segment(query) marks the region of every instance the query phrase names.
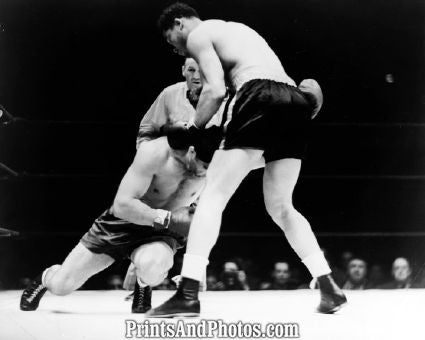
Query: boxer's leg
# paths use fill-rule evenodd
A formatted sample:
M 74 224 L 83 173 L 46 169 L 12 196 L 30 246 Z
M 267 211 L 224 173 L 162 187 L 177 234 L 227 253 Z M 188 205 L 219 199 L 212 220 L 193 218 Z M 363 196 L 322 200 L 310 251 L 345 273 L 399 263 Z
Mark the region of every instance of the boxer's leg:
M 182 273 L 183 278 L 175 295 L 160 306 L 147 312 L 147 317 L 199 316 L 200 311 L 200 303 L 198 299 L 199 284 L 203 277 L 208 261 L 208 256 L 218 237 L 221 221 L 222 212 L 239 185 L 252 168 L 257 165 L 264 151 L 252 149 L 217 150 L 208 169 L 206 185 L 201 195 L 191 226 L 188 238 L 187 251 L 184 258 Z
M 231 150 L 220 150 L 216 151 L 207 172 L 207 179 L 206 185 L 200 197 L 200 200 L 194 215 L 188 237 L 187 249 L 184 260 L 182 271 L 182 276 L 196 280 L 201 281 L 204 274 L 210 252 L 217 240 L 221 223 L 222 213 L 231 197 L 234 193 L 242 181 L 251 170 L 258 163 L 264 151 L 252 149 L 233 149 Z
M 166 277 L 173 264 L 174 252 L 166 242 L 158 241 L 142 245 L 135 249 L 131 255 L 131 259 L 135 267 L 135 270 L 139 284 L 146 285 L 153 287 L 161 283 Z
M 47 269 L 38 277 L 30 285 L 22 294 L 20 306 L 21 310 L 31 311 L 37 309 L 40 300 L 47 290 L 56 295 L 65 295 L 77 289 L 92 276 L 108 267 L 114 262 L 113 258 L 105 254 L 96 254 L 90 251 L 83 245 L 79 243 L 66 258 L 62 265 L 55 265 Z
M 288 241 L 291 246 L 297 254 L 306 265 L 313 277 L 329 274 L 331 271 L 324 257 L 309 223 L 293 206 L 292 199 L 294 188 L 297 182 L 301 166 L 301 160 L 292 158 L 279 160 L 267 163 L 265 168 L 263 180 L 263 187 L 265 204 L 267 211 L 275 223 L 283 230 Z
M 132 313 L 144 313 L 150 309 L 151 309 L 151 298 L 152 292 L 151 288 L 161 283 L 166 277 L 173 264 L 174 251 L 166 242 L 160 241 L 145 244 L 140 246 L 134 250 L 131 256 L 131 260 L 135 267 L 135 272 L 137 279 L 135 286 L 132 307 Z
M 49 268 L 43 273 L 42 283 L 50 292 L 56 295 L 66 295 L 79 288 L 92 276 L 105 269 L 111 265 L 114 261 L 112 257 L 106 254 L 97 254 L 90 251 L 79 242 L 76 247 L 72 250 L 65 260 L 62 265 L 56 265 Z
M 263 181 L 263 186 L 266 208 L 271 217 L 284 231 L 289 243 L 309 270 L 313 277 L 318 278 L 319 285 L 321 293 L 321 301 L 317 310 L 322 313 L 332 313 L 340 309 L 347 301 L 346 297 L 330 276 L 331 271 L 307 220 L 293 207 L 292 200 L 293 191 L 298 179 L 301 163 L 300 159 L 281 159 L 266 164 Z

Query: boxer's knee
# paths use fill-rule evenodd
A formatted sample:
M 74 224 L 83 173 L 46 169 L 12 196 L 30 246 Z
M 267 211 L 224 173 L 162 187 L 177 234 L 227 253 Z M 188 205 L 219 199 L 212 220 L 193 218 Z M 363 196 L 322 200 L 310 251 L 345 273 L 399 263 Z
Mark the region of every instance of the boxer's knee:
M 133 262 L 136 268 L 137 277 L 141 279 L 146 284 L 150 286 L 155 286 L 159 284 L 164 280 L 173 264 L 173 252 L 169 246 L 163 242 L 159 242 L 148 245 L 145 247 L 136 251 L 133 257 Z
M 283 230 L 288 224 L 287 222 L 296 211 L 293 205 L 291 200 L 279 199 L 271 201 L 266 200 L 265 202 L 266 210 L 276 224 L 277 223 Z
M 69 294 L 75 290 L 79 288 L 75 280 L 72 276 L 62 273 L 59 268 L 54 275 L 47 280 L 46 285 L 49 291 L 53 294 L 63 296 Z
M 48 268 L 43 272 L 42 277 L 42 284 L 47 287 L 50 280 L 61 267 L 61 265 L 57 264 Z

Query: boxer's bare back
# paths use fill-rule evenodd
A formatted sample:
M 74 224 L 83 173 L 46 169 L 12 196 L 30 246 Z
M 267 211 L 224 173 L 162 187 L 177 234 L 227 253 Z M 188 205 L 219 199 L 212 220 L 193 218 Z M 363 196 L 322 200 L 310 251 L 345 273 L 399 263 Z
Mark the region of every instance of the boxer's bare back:
M 204 20 L 188 35 L 187 46 L 189 54 L 196 52 L 196 46 L 211 43 L 222 65 L 227 83 L 237 89 L 244 83 L 252 79 L 269 79 L 289 84 L 295 86 L 295 82 L 286 73 L 279 59 L 264 39 L 254 30 L 243 24 L 234 22 L 228 22 L 220 20 Z M 199 59 L 199 55 L 194 55 L 195 59 Z

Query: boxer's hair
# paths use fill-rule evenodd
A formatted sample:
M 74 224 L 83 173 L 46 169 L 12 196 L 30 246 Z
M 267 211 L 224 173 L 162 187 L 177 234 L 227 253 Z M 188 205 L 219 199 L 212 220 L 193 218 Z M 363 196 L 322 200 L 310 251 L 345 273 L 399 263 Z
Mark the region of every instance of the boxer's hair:
M 158 20 L 158 27 L 161 33 L 166 31 L 174 26 L 174 20 L 178 18 L 189 18 L 194 17 L 199 18 L 199 15 L 195 9 L 184 3 L 177 2 L 165 8 L 162 12 Z

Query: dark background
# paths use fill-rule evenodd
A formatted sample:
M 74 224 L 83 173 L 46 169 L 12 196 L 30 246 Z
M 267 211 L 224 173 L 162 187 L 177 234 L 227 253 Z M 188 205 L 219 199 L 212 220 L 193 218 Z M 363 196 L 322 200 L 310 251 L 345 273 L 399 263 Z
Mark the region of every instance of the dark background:
M 19 276 L 37 274 L 44 266 L 60 262 L 95 218 L 111 204 L 120 179 L 134 156 L 136 135 L 140 119 L 161 90 L 166 86 L 181 80 L 180 69 L 182 59 L 172 53 L 156 29 L 156 20 L 166 1 L 106 0 L 65 1 L 43 0 L 1 0 L 0 5 L 0 103 L 12 114 L 23 119 L 0 127 L 0 162 L 21 174 L 15 177 L 0 168 L 0 227 L 22 231 L 22 237 L 17 239 L 0 239 L 0 280 L 9 284 Z M 335 1 L 324 0 L 252 1 L 195 1 L 195 6 L 204 18 L 217 18 L 244 22 L 262 34 L 280 57 L 288 73 L 298 82 L 305 78 L 316 78 L 321 85 L 325 96 L 325 104 L 316 122 L 307 160 L 295 193 L 295 205 L 310 221 L 320 237 L 320 243 L 334 254 L 349 249 L 369 259 L 388 264 L 398 255 L 409 256 L 418 266 L 424 263 L 425 237 L 394 233 L 423 232 L 425 225 L 425 64 L 424 2 L 411 0 Z M 260 169 L 249 176 L 232 199 L 224 215 L 222 229 L 223 235 L 212 255 L 217 262 L 234 255 L 250 257 L 261 263 L 283 256 L 296 260 L 288 245 L 263 210 Z M 390 233 L 380 237 L 364 234 L 369 232 Z

